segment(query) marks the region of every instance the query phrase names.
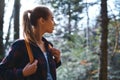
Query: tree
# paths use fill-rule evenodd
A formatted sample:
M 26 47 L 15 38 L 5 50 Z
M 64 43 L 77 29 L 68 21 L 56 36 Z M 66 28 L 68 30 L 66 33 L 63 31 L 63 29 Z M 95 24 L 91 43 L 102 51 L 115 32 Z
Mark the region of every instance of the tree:
M 1 0 L 0 3 L 0 60 L 4 54 L 4 50 L 3 37 L 3 29 L 4 17 L 4 10 L 5 4 L 5 0 Z
M 115 5 L 117 9 L 120 10 L 120 1 L 119 0 L 115 0 Z M 119 15 L 120 15 L 120 11 L 119 10 Z
M 20 0 L 15 0 L 14 5 L 14 40 L 19 38 L 19 19 L 20 7 Z
M 77 27 L 79 27 L 78 23 L 82 18 L 82 16 L 80 15 L 82 12 L 83 8 L 82 4 L 82 0 L 52 0 L 51 3 L 51 4 L 54 9 L 55 19 L 56 17 L 57 21 L 61 22 L 60 23 L 56 23 L 60 26 L 56 28 L 58 29 L 56 30 L 58 30 L 56 34 L 59 35 L 63 35 L 63 37 L 69 40 L 71 40 L 70 35 L 71 37 L 71 33 L 72 34 L 79 32 L 79 28 Z M 61 28 L 62 26 L 62 30 Z
M 20 13 L 20 0 L 14 0 L 13 4 L 14 3 L 14 5 L 12 5 L 13 6 L 11 10 L 12 10 L 11 12 L 13 12 L 11 13 L 10 18 L 8 18 L 9 19 L 9 25 L 8 26 L 7 34 L 5 38 L 4 48 L 5 48 L 5 55 L 7 52 L 10 46 L 13 41 L 14 40 L 19 38 L 19 13 Z M 10 1 L 7 2 L 8 5 L 10 3 Z M 11 31 L 13 34 L 11 34 Z M 13 37 L 10 37 L 12 35 Z M 14 29 L 13 29 L 14 28 Z M 14 30 L 14 31 L 13 31 Z M 14 32 L 14 33 L 13 32 Z M 14 38 L 14 39 L 13 39 Z
M 107 55 L 108 51 L 107 53 L 108 46 L 107 42 L 108 32 L 108 23 L 109 21 L 107 13 L 107 0 L 101 0 L 101 33 L 102 31 L 101 38 L 101 43 L 100 47 L 101 51 L 100 58 L 100 69 L 99 76 L 99 80 L 107 80 L 107 63 L 108 65 L 107 60 Z

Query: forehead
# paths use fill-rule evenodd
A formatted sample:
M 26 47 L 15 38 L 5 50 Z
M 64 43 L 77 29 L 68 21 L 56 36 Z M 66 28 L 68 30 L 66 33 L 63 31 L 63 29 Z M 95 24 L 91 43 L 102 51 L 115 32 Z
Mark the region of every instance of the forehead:
M 53 13 L 49 10 L 49 17 L 53 17 Z

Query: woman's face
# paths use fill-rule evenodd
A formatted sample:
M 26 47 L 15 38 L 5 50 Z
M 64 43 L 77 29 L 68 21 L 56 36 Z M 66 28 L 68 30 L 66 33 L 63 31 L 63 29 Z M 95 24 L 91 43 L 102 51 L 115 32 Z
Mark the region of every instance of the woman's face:
M 44 28 L 46 29 L 46 32 L 51 33 L 53 32 L 55 23 L 54 20 L 54 18 L 52 12 L 50 12 L 50 13 L 47 20 L 45 20 L 45 24 Z
M 55 22 L 54 21 L 52 12 L 49 11 L 49 15 L 47 19 L 40 18 L 38 21 L 40 22 L 38 22 L 39 26 L 39 30 L 41 31 L 38 31 L 43 33 L 41 34 L 48 33 L 52 33 L 54 29 Z

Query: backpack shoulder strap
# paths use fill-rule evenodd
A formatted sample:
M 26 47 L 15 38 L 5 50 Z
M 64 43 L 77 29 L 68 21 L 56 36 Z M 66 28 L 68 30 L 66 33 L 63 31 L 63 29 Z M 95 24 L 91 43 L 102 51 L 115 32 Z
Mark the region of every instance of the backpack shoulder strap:
M 33 63 L 34 59 L 30 46 L 29 42 L 25 40 L 25 43 L 27 50 L 30 62 L 31 63 Z

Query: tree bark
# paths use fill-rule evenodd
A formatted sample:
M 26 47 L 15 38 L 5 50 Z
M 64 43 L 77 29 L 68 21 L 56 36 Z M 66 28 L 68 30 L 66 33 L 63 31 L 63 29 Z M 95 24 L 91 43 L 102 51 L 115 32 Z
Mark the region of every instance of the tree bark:
M 108 46 L 107 42 L 108 32 L 108 21 L 109 23 L 107 12 L 107 0 L 101 0 L 101 33 L 102 31 L 101 38 L 101 43 L 100 47 L 101 51 L 100 58 L 100 69 L 99 76 L 99 80 L 107 80 L 107 68 L 108 62 L 107 59 L 108 61 L 107 57 L 108 51 L 107 53 Z
M 3 29 L 4 17 L 4 12 L 5 2 L 6 1 L 2 0 L 0 2 L 0 60 L 1 60 L 4 54 L 4 50 L 3 37 Z
M 19 19 L 20 7 L 20 0 L 15 0 L 14 7 L 14 40 L 19 38 Z

